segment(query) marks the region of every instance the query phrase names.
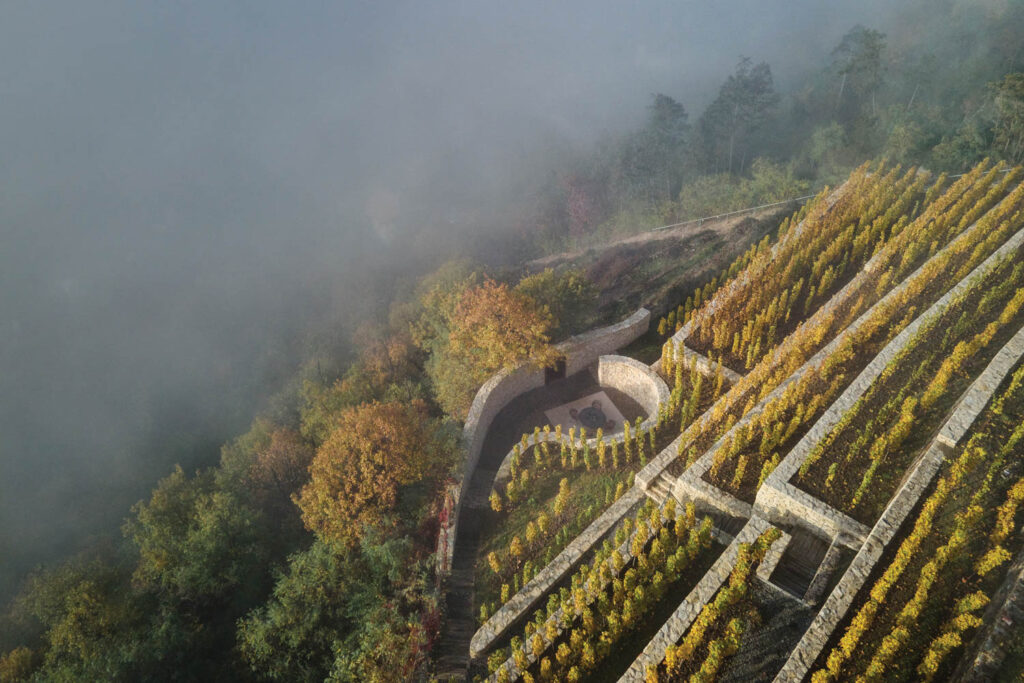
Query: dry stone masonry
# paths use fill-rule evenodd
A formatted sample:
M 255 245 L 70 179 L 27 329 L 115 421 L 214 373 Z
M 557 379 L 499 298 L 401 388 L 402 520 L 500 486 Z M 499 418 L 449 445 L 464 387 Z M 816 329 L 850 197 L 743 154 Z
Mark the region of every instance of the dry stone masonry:
M 735 564 L 740 543 L 750 543 L 772 526 L 784 531 L 756 570 L 757 582 L 803 615 L 769 662 L 760 664 L 758 676 L 775 673 L 776 682 L 804 681 L 882 557 L 936 477 L 944 461 L 957 449 L 1004 379 L 1024 357 L 1024 327 L 1017 331 L 961 396 L 941 428 L 914 463 L 877 521 L 869 528 L 791 483 L 799 468 L 927 322 L 945 310 L 983 276 L 1024 245 L 1024 230 L 1020 230 L 892 339 L 831 404 L 761 485 L 752 506 L 704 480 L 716 453 L 736 430 L 743 428 L 796 381 L 819 366 L 853 333 L 927 272 L 928 263 L 922 264 L 763 398 L 677 478 L 668 468 L 709 423 L 712 407 L 634 476 L 635 485 L 594 521 L 473 634 L 469 654 L 478 660 L 518 629 L 528 614 L 634 511 L 649 496 L 663 507 L 668 494 L 680 504 L 693 503 L 701 514 L 724 515 L 741 528 L 734 539 L 716 528 L 715 539 L 728 545 L 631 664 L 619 682 L 643 682 L 648 666 L 660 664 L 668 647 L 680 641 L 704 607 L 724 584 Z M 649 367 L 632 359 L 608 354 L 647 331 L 651 314 L 643 308 L 624 322 L 572 339 L 563 346 L 569 375 L 595 362 L 598 384 L 621 391 L 637 401 L 653 422 L 671 393 L 659 374 L 659 360 Z M 466 423 L 467 471 L 475 468 L 486 432 L 497 413 L 515 397 L 544 383 L 543 372 L 525 366 L 493 377 L 478 393 Z M 880 253 L 813 314 L 806 324 L 815 325 L 841 310 L 880 263 Z M 970 680 L 992 669 L 987 653 L 994 649 L 990 630 L 977 634 L 969 657 L 956 674 Z M 693 324 L 687 323 L 667 342 L 701 373 L 712 375 L 719 366 L 685 344 Z M 1024 575 L 1024 556 L 1021 552 L 991 613 L 1024 602 L 1024 592 L 1011 577 Z M 488 680 L 519 680 L 522 673 L 510 656 Z M 773 576 L 792 572 L 794 558 L 804 557 L 799 591 Z M 806 230 L 806 219 L 792 228 L 771 254 Z M 552 633 L 561 633 L 561 610 L 549 617 Z M 526 642 L 519 657 L 532 664 L 537 659 Z M 723 368 L 727 380 L 733 385 L 744 380 L 742 375 Z M 826 212 L 842 195 L 842 187 L 829 194 Z M 617 549 L 629 561 L 632 538 Z M 762 640 L 775 638 L 782 626 L 761 634 Z M 750 673 L 747 661 L 730 676 Z M 972 224 L 960 237 L 980 231 L 979 223 Z M 744 273 L 724 287 L 740 287 Z M 808 534 L 814 538 L 815 550 L 806 550 Z M 787 353 L 784 342 L 772 354 Z M 547 629 L 541 629 L 542 639 L 549 645 Z
M 712 566 L 701 580 L 683 600 L 675 611 L 644 649 L 623 676 L 619 679 L 619 683 L 638 683 L 644 681 L 648 665 L 658 665 L 664 658 L 666 649 L 679 641 L 705 605 L 724 584 L 735 566 L 740 543 L 751 543 L 771 526 L 766 520 L 755 518 L 749 521 Z M 788 535 L 781 538 L 773 544 L 773 548 L 777 545 L 782 546 L 788 542 Z M 777 556 L 781 556 L 781 548 Z
M 828 598 L 775 680 L 779 683 L 787 682 L 796 683 L 804 679 L 858 593 L 862 589 L 888 544 L 892 541 L 953 448 L 948 443 L 958 444 L 966 434 L 974 420 L 992 397 L 1001 382 L 1024 356 L 1024 327 L 1004 346 L 964 394 L 953 413 L 912 470 L 873 528 L 848 569 Z
M 462 501 L 477 465 L 487 432 L 497 414 L 515 398 L 545 384 L 545 371 L 529 363 L 524 363 L 514 369 L 499 371 L 479 389 L 469 409 L 463 430 L 463 443 L 466 449 L 466 457 L 462 477 L 462 485 L 453 510 L 448 519 L 448 527 L 441 536 L 449 540 L 444 548 L 439 547 L 439 567 L 450 567 L 457 533 L 457 524 Z M 570 375 L 586 368 L 600 358 L 632 342 L 648 331 L 652 313 L 645 308 L 641 308 L 621 322 L 573 337 L 557 346 L 566 359 L 566 374 Z

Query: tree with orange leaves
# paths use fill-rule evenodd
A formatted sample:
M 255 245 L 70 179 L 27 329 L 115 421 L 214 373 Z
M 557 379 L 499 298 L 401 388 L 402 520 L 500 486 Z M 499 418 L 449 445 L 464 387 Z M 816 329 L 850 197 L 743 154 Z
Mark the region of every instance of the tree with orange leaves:
M 356 542 L 368 528 L 382 530 L 396 523 L 393 513 L 402 502 L 411 502 L 411 485 L 423 481 L 437 483 L 445 469 L 445 453 L 437 421 L 428 417 L 424 403 L 418 401 L 411 403 L 369 403 L 347 409 L 340 414 L 334 427 L 316 453 L 310 466 L 310 479 L 296 499 L 306 527 L 326 541 Z
M 511 368 L 527 358 L 542 367 L 553 364 L 559 356 L 550 343 L 549 333 L 553 320 L 549 312 L 537 306 L 533 299 L 510 288 L 506 284 L 487 279 L 482 285 L 466 289 L 455 309 L 449 341 L 453 352 L 474 358 L 481 366 L 494 369 Z
M 458 417 L 464 417 L 475 392 L 490 375 L 503 368 L 511 368 L 528 359 L 539 367 L 552 366 L 560 356 L 551 344 L 549 335 L 553 322 L 551 314 L 530 297 L 489 279 L 482 284 L 465 288 L 450 315 L 448 343 L 433 354 L 427 366 L 439 403 L 450 413 Z

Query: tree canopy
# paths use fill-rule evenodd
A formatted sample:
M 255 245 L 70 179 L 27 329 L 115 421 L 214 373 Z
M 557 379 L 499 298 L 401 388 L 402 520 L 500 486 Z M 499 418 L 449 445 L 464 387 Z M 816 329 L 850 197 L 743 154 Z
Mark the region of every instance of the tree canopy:
M 734 73 L 723 83 L 716 98 L 707 108 L 701 118 L 700 125 L 707 159 L 715 168 L 729 172 L 742 171 L 746 163 L 753 160 L 756 153 L 756 140 L 754 136 L 769 120 L 771 112 L 779 101 L 779 95 L 775 90 L 770 66 L 764 62 L 754 65 L 751 59 L 745 57 L 740 60 Z
M 439 404 L 450 414 L 460 418 L 464 417 L 476 391 L 492 374 L 503 368 L 510 369 L 527 360 L 540 367 L 552 365 L 558 358 L 557 352 L 549 342 L 554 320 L 551 312 L 531 297 L 502 283 L 487 279 L 479 285 L 472 285 L 473 279 L 461 280 L 461 290 L 456 293 L 460 283 L 450 285 L 448 290 L 432 289 L 424 304 L 424 313 L 417 327 L 422 344 L 432 352 L 425 366 Z
M 317 450 L 310 466 L 310 479 L 296 499 L 306 527 L 328 542 L 354 543 L 370 530 L 393 529 L 398 523 L 395 511 L 403 501 L 404 488 L 421 480 L 438 482 L 448 467 L 438 422 L 428 417 L 421 401 L 410 404 L 374 402 L 349 408 L 341 412 L 325 441 Z
M 525 277 L 515 286 L 515 291 L 528 297 L 551 314 L 552 319 L 551 336 L 555 339 L 559 339 L 582 332 L 588 327 L 592 309 L 596 301 L 596 290 L 583 271 L 578 269 L 573 269 L 557 272 L 550 267 L 540 272 Z

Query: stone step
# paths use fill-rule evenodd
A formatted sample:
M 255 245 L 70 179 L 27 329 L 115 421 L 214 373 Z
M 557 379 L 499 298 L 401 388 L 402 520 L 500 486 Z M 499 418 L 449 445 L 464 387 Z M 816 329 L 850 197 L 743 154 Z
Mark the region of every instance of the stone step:
M 660 477 L 654 481 L 647 493 L 649 497 L 651 497 L 659 503 L 665 502 L 671 494 L 671 486 L 664 478 Z
M 829 544 L 816 536 L 797 530 L 791 540 L 770 579 L 771 583 L 801 599 L 805 595 L 829 548 Z

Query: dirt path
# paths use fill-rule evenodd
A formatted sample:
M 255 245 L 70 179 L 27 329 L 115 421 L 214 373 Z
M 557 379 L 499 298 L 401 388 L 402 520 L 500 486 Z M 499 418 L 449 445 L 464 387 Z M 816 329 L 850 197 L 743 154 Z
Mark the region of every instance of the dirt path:
M 798 205 L 795 201 L 792 206 L 773 207 L 725 218 L 711 219 L 678 227 L 655 231 L 647 231 L 627 237 L 582 249 L 554 254 L 529 261 L 525 265 L 532 270 L 554 266 L 564 261 L 571 261 L 586 255 L 598 255 L 603 251 L 629 246 L 638 246 L 663 241 L 687 239 L 708 231 L 721 235 L 726 235 L 742 223 L 751 219 L 760 220 L 771 217 L 781 212 L 788 213 Z

